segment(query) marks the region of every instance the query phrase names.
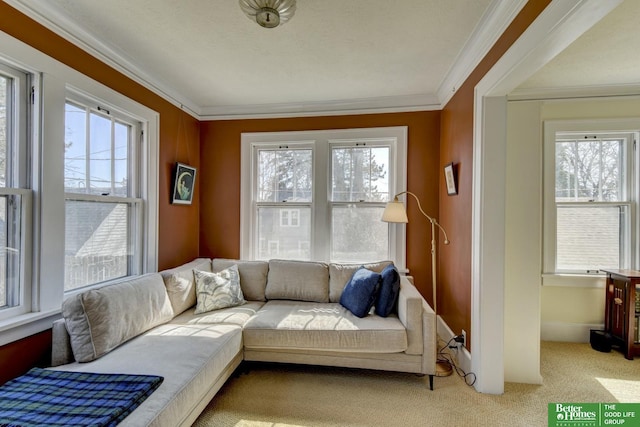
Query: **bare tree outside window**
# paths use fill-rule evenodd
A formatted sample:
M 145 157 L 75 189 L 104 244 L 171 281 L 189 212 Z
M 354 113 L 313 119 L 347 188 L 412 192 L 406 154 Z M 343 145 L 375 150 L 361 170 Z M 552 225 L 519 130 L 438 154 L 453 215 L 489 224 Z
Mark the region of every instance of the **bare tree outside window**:
M 622 240 L 628 213 L 625 168 L 625 138 L 602 138 L 595 136 L 588 136 L 580 139 L 557 138 L 556 143 L 555 189 L 556 209 L 556 267 L 558 271 L 576 271 L 580 272 L 595 271 L 604 268 L 620 268 L 624 258 Z

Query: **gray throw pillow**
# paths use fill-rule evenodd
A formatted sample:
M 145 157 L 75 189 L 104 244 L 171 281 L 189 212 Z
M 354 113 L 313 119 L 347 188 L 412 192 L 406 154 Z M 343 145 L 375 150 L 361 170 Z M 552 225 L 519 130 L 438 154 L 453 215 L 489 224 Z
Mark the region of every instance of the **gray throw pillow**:
M 197 270 L 193 271 L 196 283 L 197 299 L 195 314 L 198 314 L 224 308 L 237 306 L 246 303 L 241 289 L 238 268 L 236 264 L 222 271 L 217 273 L 206 272 Z

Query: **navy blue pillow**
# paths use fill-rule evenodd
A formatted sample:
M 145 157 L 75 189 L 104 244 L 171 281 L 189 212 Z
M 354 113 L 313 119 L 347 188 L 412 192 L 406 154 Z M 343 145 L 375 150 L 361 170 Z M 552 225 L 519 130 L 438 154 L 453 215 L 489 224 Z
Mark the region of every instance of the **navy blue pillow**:
M 394 310 L 399 293 L 400 287 L 400 277 L 396 268 L 393 264 L 389 264 L 381 273 L 381 284 L 375 304 L 375 313 L 382 317 L 387 317 Z
M 345 286 L 340 299 L 340 304 L 346 308 L 356 316 L 361 318 L 366 316 L 371 309 L 375 301 L 380 284 L 382 278 L 380 274 L 369 270 L 361 266 L 352 276 Z

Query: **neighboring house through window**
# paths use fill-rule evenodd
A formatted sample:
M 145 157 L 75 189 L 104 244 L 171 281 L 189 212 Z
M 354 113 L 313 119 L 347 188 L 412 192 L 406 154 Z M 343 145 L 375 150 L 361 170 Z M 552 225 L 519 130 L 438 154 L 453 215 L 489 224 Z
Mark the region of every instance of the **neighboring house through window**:
M 131 117 L 100 105 L 94 100 L 71 94 L 66 102 L 65 119 L 65 160 L 64 169 L 65 191 L 65 291 L 140 273 L 142 259 L 140 247 L 142 228 L 138 218 L 142 218 L 143 200 L 139 196 L 139 148 L 142 135 L 141 124 Z
M 545 123 L 545 220 L 544 269 L 547 274 L 574 274 L 581 275 L 600 274 L 600 270 L 608 268 L 637 268 L 637 214 L 638 186 L 634 184 L 637 180 L 637 153 L 635 148 L 640 128 L 640 120 L 591 120 L 587 121 L 554 121 Z
M 381 221 L 382 212 L 388 199 L 406 187 L 406 127 L 251 134 L 242 134 L 241 258 L 249 259 L 268 259 L 275 256 L 288 259 L 359 262 L 392 258 L 404 269 L 404 231 Z

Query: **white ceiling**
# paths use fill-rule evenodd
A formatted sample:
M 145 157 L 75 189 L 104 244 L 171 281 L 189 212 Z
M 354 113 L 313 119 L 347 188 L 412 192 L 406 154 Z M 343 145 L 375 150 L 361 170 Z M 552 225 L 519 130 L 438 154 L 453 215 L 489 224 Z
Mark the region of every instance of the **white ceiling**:
M 442 108 L 527 1 L 520 0 L 298 0 L 296 15 L 286 25 L 273 29 L 264 29 L 246 17 L 235 0 L 4 0 L 199 118 L 265 117 L 269 116 L 378 111 L 407 111 Z M 625 50 L 637 37 L 640 14 L 640 0 L 626 1 L 514 92 L 525 98 L 541 91 L 557 91 L 561 87 L 579 88 L 639 83 L 640 55 L 631 55 Z
M 579 96 L 640 95 L 640 56 L 637 51 L 640 44 L 640 0 L 624 0 L 623 2 L 570 45 L 561 53 L 523 83 L 511 95 L 511 99 L 526 98 Z

